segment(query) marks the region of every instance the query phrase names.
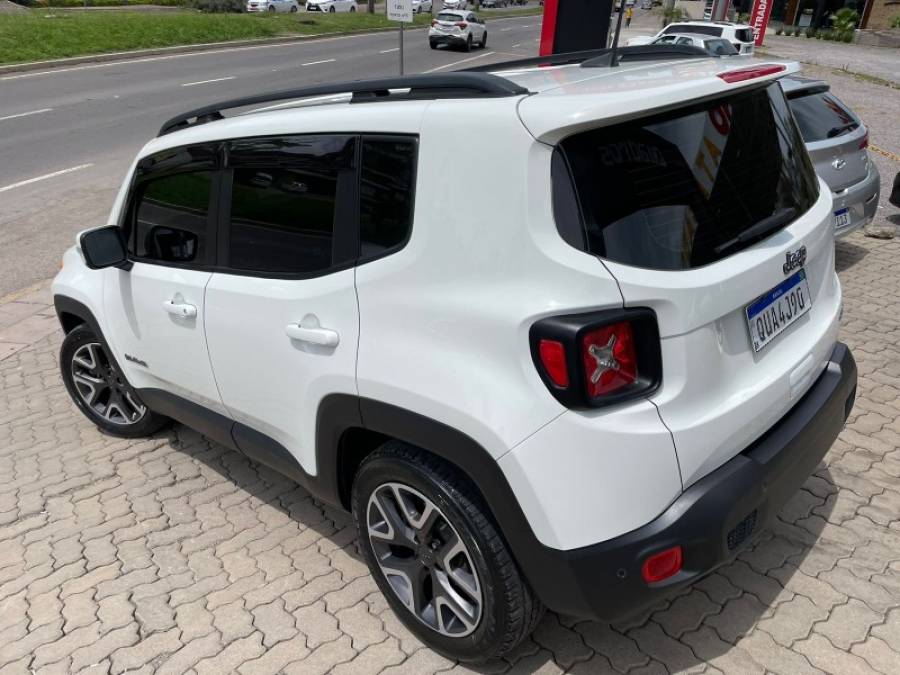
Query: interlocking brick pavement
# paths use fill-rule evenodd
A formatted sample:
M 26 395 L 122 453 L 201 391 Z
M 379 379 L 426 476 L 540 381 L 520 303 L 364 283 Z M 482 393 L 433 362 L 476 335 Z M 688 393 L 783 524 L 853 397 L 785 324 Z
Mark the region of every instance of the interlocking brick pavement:
M 58 376 L 57 353 L 60 339 L 46 284 L 0 302 L 0 673 L 302 673 L 459 673 L 471 671 L 424 648 L 391 613 L 357 553 L 353 526 L 347 516 L 322 507 L 289 480 L 180 426 L 146 440 L 130 441 L 103 436 L 74 409 Z M 781 513 L 779 520 L 733 563 L 628 622 L 610 625 L 548 614 L 532 636 L 507 658 L 475 669 L 481 673 L 785 673 L 900 673 L 900 298 L 900 240 L 880 241 L 856 234 L 837 245 L 837 264 L 846 297 L 842 337 L 855 350 L 860 376 L 857 404 L 845 430 L 816 471 Z M 898 92 L 853 81 L 842 96 L 882 96 L 888 111 L 896 109 Z M 900 221 L 883 198 L 879 218 Z M 886 179 L 900 167 L 876 157 Z

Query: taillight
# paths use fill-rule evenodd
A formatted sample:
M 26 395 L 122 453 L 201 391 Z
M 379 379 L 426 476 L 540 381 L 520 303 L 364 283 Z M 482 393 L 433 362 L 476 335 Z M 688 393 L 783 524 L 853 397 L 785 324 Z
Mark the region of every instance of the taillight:
M 724 72 L 716 75 L 721 79 L 728 83 L 736 83 L 785 71 L 787 66 L 777 64 L 764 65 Z
M 672 577 L 682 569 L 683 561 L 683 553 L 680 544 L 650 556 L 644 562 L 642 566 L 642 576 L 645 582 L 650 583 L 656 583 Z
M 547 374 L 556 386 L 565 388 L 569 386 L 569 378 L 566 360 L 565 348 L 561 342 L 554 340 L 541 340 L 539 344 L 539 353 L 541 362 Z
M 456 24 L 455 25 L 460 28 L 463 29 L 467 28 L 468 24 L 465 22 L 456 22 Z
M 533 360 L 540 376 L 554 397 L 567 407 L 574 408 L 600 407 L 648 395 L 657 389 L 661 381 L 661 357 L 659 333 L 655 315 L 650 309 L 618 309 L 606 311 L 549 317 L 536 322 L 531 328 L 530 337 Z
M 434 20 L 431 21 L 431 26 L 433 27 L 437 24 L 437 20 L 432 19 Z
M 859 147 L 860 150 L 864 150 L 868 148 L 869 144 L 868 135 L 867 131 L 865 135 L 860 142 Z
M 624 321 L 587 332 L 582 338 L 581 349 L 588 396 L 597 397 L 610 394 L 634 383 L 637 379 L 637 360 L 631 323 Z

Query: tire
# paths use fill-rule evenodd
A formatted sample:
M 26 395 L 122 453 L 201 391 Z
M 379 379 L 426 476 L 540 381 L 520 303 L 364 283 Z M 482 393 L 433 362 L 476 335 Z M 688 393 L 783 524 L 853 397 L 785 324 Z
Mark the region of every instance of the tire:
M 469 52 L 471 51 L 473 46 L 473 41 L 472 36 L 470 33 L 464 47 L 464 51 Z
M 487 32 L 485 31 L 479 44 L 480 49 L 485 49 L 487 44 Z
M 125 378 L 115 360 L 110 357 L 102 340 L 87 325 L 80 325 L 71 331 L 63 341 L 60 353 L 60 363 L 62 378 L 70 397 L 83 414 L 104 432 L 112 435 L 129 438 L 148 436 L 158 431 L 171 422 L 168 418 L 154 413 L 145 406 Z
M 356 11 L 356 10 L 355 6 L 351 6 L 349 10 L 350 13 L 355 13 Z
M 332 5 L 329 9 L 329 13 L 335 13 L 336 11 L 335 7 Z
M 479 493 L 468 480 L 450 465 L 406 443 L 390 440 L 363 461 L 355 477 L 352 492 L 352 510 L 357 524 L 360 544 L 374 579 L 396 615 L 419 639 L 450 659 L 471 662 L 485 661 L 508 653 L 533 631 L 545 609 L 521 574 Z M 404 503 L 404 516 L 397 506 Z
M 276 12 L 276 8 L 273 6 L 269 6 L 268 8 L 268 12 L 272 13 Z
M 296 6 L 292 6 L 290 10 L 290 13 L 297 13 L 298 11 L 298 7 Z
M 435 50 L 438 48 L 438 44 L 434 41 L 429 41 L 429 44 L 431 49 Z

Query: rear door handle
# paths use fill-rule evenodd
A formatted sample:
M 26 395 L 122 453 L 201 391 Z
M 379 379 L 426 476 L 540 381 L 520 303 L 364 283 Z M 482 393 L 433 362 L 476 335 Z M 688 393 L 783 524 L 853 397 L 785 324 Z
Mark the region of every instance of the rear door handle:
M 331 347 L 336 347 L 339 343 L 340 338 L 338 332 L 330 329 L 318 327 L 305 327 L 298 324 L 290 324 L 285 327 L 285 334 L 292 339 L 320 346 Z
M 163 302 L 163 307 L 167 313 L 176 316 L 186 318 L 192 318 L 197 316 L 197 310 L 196 306 L 182 302 L 177 302 L 174 300 L 168 300 Z

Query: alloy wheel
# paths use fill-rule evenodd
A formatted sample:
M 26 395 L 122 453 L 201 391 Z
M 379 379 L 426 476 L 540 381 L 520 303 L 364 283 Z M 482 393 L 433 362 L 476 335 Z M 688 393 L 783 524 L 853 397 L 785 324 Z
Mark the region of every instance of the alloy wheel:
M 137 398 L 127 383 L 106 355 L 101 345 L 95 341 L 84 344 L 77 349 L 72 357 L 71 372 L 76 391 L 85 405 L 95 413 L 110 423 L 118 425 L 129 425 L 140 421 L 146 413 L 147 409 Z
M 473 632 L 478 626 L 483 606 L 483 596 L 477 572 L 467 547 L 445 515 L 430 499 L 411 487 L 398 483 L 384 483 L 372 492 L 367 507 L 367 531 L 378 565 L 395 594 L 416 618 L 440 634 L 451 637 L 463 637 Z

